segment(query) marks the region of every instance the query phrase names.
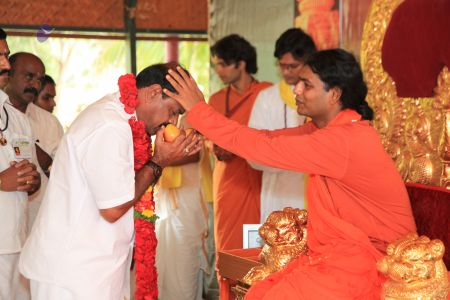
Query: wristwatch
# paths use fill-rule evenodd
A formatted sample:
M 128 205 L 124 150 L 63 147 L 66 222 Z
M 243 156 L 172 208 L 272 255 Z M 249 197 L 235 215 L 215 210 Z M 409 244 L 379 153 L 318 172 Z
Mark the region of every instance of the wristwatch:
M 154 181 L 153 179 L 152 185 L 155 185 L 162 174 L 162 167 L 157 164 L 151 160 L 149 160 L 146 164 L 146 166 L 150 167 L 153 171 L 154 177 Z

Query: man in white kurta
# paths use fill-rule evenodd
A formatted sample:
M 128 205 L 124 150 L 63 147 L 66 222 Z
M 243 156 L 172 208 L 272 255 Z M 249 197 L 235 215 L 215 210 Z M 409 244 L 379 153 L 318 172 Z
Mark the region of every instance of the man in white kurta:
M 128 122 L 130 115 L 125 112 L 117 94 L 106 96 L 83 111 L 76 120 L 63 138 L 53 164 L 52 172 L 46 194 L 31 234 L 24 248 L 20 262 L 21 273 L 31 280 L 32 289 L 35 281 L 61 287 L 64 293 L 71 296 L 66 299 L 121 299 L 129 297 L 127 271 L 130 265 L 133 236 L 133 211 L 129 210 L 125 215 L 114 223 L 109 223 L 100 215 L 99 210 L 124 204 L 134 198 L 134 180 L 133 147 L 131 131 Z M 118 293 L 123 296 L 117 298 Z
M 55 158 L 56 151 L 64 133 L 63 128 L 58 119 L 53 115 L 47 111 L 39 107 L 33 103 L 29 103 L 26 110 L 25 115 L 29 118 L 34 137 L 38 146 L 53 159 Z M 30 231 L 36 217 L 44 195 L 48 181 L 48 177 L 43 171 L 41 174 L 41 186 L 40 190 L 31 196 L 30 199 L 28 215 L 29 222 L 28 223 L 28 230 Z
M 108 95 L 86 108 L 73 123 L 64 136 L 58 148 L 52 167 L 52 172 L 43 201 L 31 233 L 23 249 L 19 264 L 21 273 L 30 279 L 33 300 L 117 300 L 130 299 L 130 267 L 134 232 L 133 207 L 151 184 L 156 182 L 163 167 L 178 159 L 194 153 L 199 150 L 197 139 L 180 136 L 172 144 L 162 142 L 162 126 L 169 122 L 174 123 L 183 109 L 174 99 L 164 96 L 162 88 L 174 90 L 165 77 L 168 73 L 168 65 L 156 65 L 146 68 L 137 75 L 135 84 L 128 75 L 127 83 L 137 85 L 137 106 L 131 115 L 125 112 L 119 93 Z M 133 136 L 128 120 L 132 117 L 143 121 L 145 130 L 142 134 L 157 134 L 154 155 L 139 171 L 135 172 L 134 163 Z M 125 88 L 124 95 L 134 95 L 129 88 Z
M 299 80 L 299 73 L 303 65 L 303 57 L 316 50 L 311 38 L 300 29 L 296 28 L 292 28 L 284 32 L 277 41 L 274 55 L 278 60 L 278 64 L 283 80 L 280 82 L 260 92 L 254 104 L 249 123 L 249 127 L 260 129 L 276 130 L 284 128 L 297 127 L 305 122 L 305 117 L 297 114 L 293 89 L 295 85 Z M 281 210 L 285 207 L 305 208 L 304 174 L 295 172 L 268 167 L 249 162 L 253 168 L 263 171 L 261 194 L 261 214 L 260 223 L 264 223 L 270 213 L 276 210 Z
M 44 194 L 45 194 L 48 178 L 45 174 L 56 152 L 57 147 L 63 135 L 63 130 L 61 125 L 55 116 L 34 104 L 41 86 L 41 81 L 45 73 L 45 68 L 42 61 L 34 55 L 29 53 L 20 52 L 10 56 L 11 68 L 9 82 L 6 89 L 11 101 L 15 107 L 26 115 L 29 119 L 34 137 L 37 145 L 44 153 L 38 151 L 38 158 L 41 166 L 38 169 L 41 173 L 42 182 L 41 189 L 29 198 L 30 202 L 28 214 L 29 219 L 28 226 L 30 230 L 39 209 Z M 27 76 L 32 76 L 29 81 Z
M 0 145 L 0 216 L 1 223 L 0 230 L 0 299 L 16 300 L 29 299 L 29 296 L 20 279 L 18 267 L 19 256 L 27 235 L 27 216 L 28 196 L 27 191 L 5 191 L 6 187 L 5 182 L 10 175 L 4 173 L 11 166 L 11 162 L 19 162 L 25 159 L 36 163 L 36 158 L 32 134 L 29 122 L 25 115 L 14 108 L 8 99 L 8 97 L 4 92 L 0 90 L 0 128 L 2 131 L 2 137 L 7 143 Z

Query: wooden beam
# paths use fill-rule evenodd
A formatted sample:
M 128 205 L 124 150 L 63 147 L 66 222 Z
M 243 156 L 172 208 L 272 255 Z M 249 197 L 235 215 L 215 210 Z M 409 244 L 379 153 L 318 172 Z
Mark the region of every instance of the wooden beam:
M 136 4 L 137 0 L 124 0 L 124 11 L 125 24 L 126 46 L 126 57 L 127 71 L 136 74 L 136 25 L 135 20 Z

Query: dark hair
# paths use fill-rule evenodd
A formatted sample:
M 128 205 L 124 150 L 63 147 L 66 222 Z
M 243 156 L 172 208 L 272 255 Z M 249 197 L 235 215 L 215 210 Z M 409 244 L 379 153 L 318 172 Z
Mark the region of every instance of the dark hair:
M 291 28 L 286 31 L 277 39 L 275 47 L 274 56 L 279 59 L 287 53 L 291 53 L 295 59 L 300 60 L 304 59 L 304 57 L 316 51 L 316 47 L 311 37 L 302 30 L 298 28 Z
M 211 48 L 211 55 L 216 56 L 224 60 L 227 65 L 236 64 L 240 61 L 244 61 L 246 64 L 246 72 L 250 74 L 254 74 L 258 71 L 257 64 L 257 56 L 255 47 L 250 44 L 247 40 L 240 36 L 236 34 L 231 34 L 217 41 Z
M 170 69 L 176 70 L 177 63 L 167 63 L 163 64 L 157 64 L 147 67 L 140 72 L 136 77 L 136 85 L 138 89 L 147 87 L 151 85 L 156 84 L 160 85 L 163 89 L 167 89 L 172 92 L 176 92 L 175 88 L 172 86 L 166 78 L 169 70 Z M 166 96 L 163 92 L 163 97 L 167 97 Z
M 41 81 L 41 92 L 44 89 L 47 84 L 51 84 L 55 86 L 56 84 L 52 77 L 48 75 L 44 75 L 44 76 Z
M 355 58 L 352 54 L 341 49 L 330 49 L 316 52 L 308 56 L 305 61 L 305 65 L 309 66 L 314 73 L 318 75 L 321 80 L 325 85 L 327 91 L 334 87 L 338 87 L 342 92 L 340 99 L 343 109 L 351 109 L 355 110 L 366 120 L 373 120 L 373 111 L 365 100 L 367 93 L 367 87 L 364 81 L 361 69 Z
M 6 40 L 7 36 L 6 32 L 1 28 L 0 29 L 0 40 Z

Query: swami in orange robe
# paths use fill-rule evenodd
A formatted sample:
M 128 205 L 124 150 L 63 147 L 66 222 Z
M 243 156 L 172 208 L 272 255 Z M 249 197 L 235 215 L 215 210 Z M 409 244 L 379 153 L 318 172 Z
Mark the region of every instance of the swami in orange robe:
M 243 246 L 243 224 L 258 224 L 260 220 L 260 198 L 262 173 L 254 169 L 248 164 L 246 160 L 235 155 L 231 160 L 220 161 L 216 158 L 213 176 L 214 216 L 214 229 L 216 249 L 216 258 L 219 251 L 229 249 L 241 249 Z M 247 125 L 256 97 L 261 90 L 269 86 L 271 83 L 253 81 L 245 92 L 239 93 L 231 86 L 224 88 L 218 92 L 211 96 L 209 103 L 216 111 L 243 125 Z M 220 277 L 219 279 L 221 299 L 227 299 L 228 295 L 228 287 Z
M 342 111 L 329 123 L 324 128 L 318 129 L 312 121 L 297 128 L 285 129 L 271 132 L 255 130 L 229 120 L 218 114 L 204 102 L 200 102 L 192 108 L 188 115 L 188 122 L 208 138 L 224 148 L 246 159 L 274 167 L 311 174 L 307 190 L 308 200 L 308 237 L 309 255 L 300 257 L 291 263 L 283 270 L 252 286 L 245 299 L 379 299 L 383 277 L 377 272 L 376 263 L 382 256 L 388 243 L 416 229 L 407 193 L 403 181 L 396 169 L 394 163 L 383 148 L 377 133 L 368 121 L 363 121 L 357 112 L 347 109 Z M 233 238 L 240 238 L 240 234 Z

